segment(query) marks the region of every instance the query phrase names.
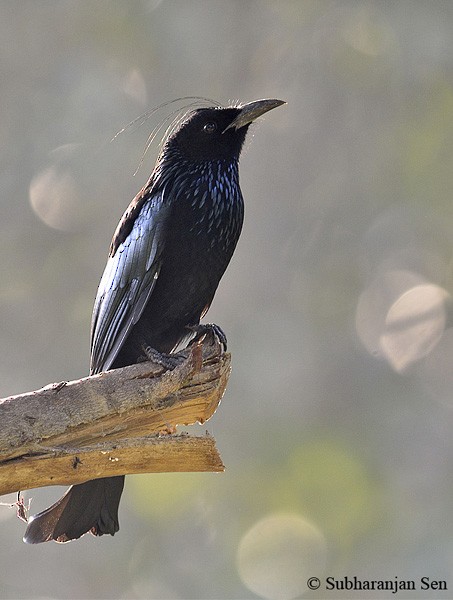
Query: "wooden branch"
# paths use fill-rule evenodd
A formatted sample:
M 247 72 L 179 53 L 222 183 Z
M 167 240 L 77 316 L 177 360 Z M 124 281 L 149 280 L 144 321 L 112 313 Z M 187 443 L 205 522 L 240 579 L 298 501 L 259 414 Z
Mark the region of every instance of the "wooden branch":
M 74 381 L 50 385 L 36 391 L 0 400 L 0 495 L 19 490 L 52 485 L 72 484 L 107 476 L 134 473 L 191 471 L 220 471 L 224 468 L 213 438 L 174 434 L 176 425 L 186 425 L 205 422 L 213 415 L 224 393 L 230 372 L 230 356 L 212 336 L 206 336 L 203 342 L 179 353 L 182 363 L 172 370 L 167 370 L 160 365 L 150 361 Z

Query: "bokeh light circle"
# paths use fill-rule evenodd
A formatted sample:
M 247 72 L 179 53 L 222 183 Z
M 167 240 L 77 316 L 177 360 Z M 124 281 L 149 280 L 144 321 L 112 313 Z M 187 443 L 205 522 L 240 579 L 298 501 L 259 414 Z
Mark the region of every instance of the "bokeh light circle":
M 445 330 L 447 318 L 447 309 L 450 297 L 447 291 L 439 285 L 427 281 L 418 273 L 405 270 L 390 270 L 379 274 L 361 294 L 356 311 L 356 331 L 361 342 L 371 355 L 385 359 L 395 371 L 402 372 L 429 354 L 440 340 Z
M 307 591 L 307 580 L 311 577 L 320 577 L 326 568 L 326 541 L 320 530 L 308 520 L 296 514 L 284 514 L 276 513 L 259 520 L 244 534 L 239 545 L 237 555 L 237 565 L 241 579 L 248 589 L 264 598 L 271 600 L 290 600 L 298 597 Z
M 409 366 L 429 354 L 440 340 L 444 332 L 447 318 L 446 309 L 446 301 L 448 297 L 446 290 L 434 284 L 426 284 L 413 287 L 398 298 L 390 308 L 386 316 L 385 329 L 381 337 L 381 345 L 384 355 L 395 370 L 401 373 Z
M 81 209 L 81 204 L 75 181 L 73 176 L 69 170 L 61 169 L 56 166 L 50 166 L 39 173 L 32 179 L 29 189 L 29 196 L 30 204 L 37 217 L 48 226 L 52 228 L 64 231 L 70 231 L 77 227 L 80 221 Z

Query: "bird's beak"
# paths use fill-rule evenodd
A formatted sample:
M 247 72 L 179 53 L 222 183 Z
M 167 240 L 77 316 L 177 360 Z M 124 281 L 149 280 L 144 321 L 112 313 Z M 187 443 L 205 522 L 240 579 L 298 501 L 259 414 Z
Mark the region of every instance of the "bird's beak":
M 228 126 L 224 129 L 223 133 L 232 127 L 237 130 L 249 124 L 265 113 L 281 105 L 286 104 L 286 102 L 278 99 L 263 99 L 248 103 L 240 107 L 240 112 Z

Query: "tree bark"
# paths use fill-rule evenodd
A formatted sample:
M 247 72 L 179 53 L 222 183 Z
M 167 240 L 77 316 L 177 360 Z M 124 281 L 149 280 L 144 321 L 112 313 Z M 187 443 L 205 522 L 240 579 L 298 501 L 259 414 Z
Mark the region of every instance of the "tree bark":
M 52 485 L 72 484 L 102 477 L 135 473 L 190 471 L 220 471 L 224 468 L 213 438 L 209 436 L 175 435 L 176 425 L 186 425 L 205 422 L 213 415 L 224 393 L 230 372 L 230 356 L 212 336 L 206 336 L 203 341 L 178 354 L 182 362 L 172 370 L 166 370 L 162 365 L 149 361 L 77 380 L 49 385 L 39 390 L 0 400 L 0 495 L 20 490 Z

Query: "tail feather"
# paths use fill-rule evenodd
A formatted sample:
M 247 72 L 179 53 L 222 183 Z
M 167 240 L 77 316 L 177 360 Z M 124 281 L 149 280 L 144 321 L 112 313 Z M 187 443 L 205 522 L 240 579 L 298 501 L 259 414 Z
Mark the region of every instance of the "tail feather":
M 119 503 L 124 484 L 124 476 L 118 476 L 93 480 L 70 487 L 63 497 L 48 509 L 30 518 L 24 537 L 26 543 L 35 544 L 53 540 L 60 542 L 65 542 L 77 539 L 89 531 L 94 535 L 100 536 L 104 534 L 114 535 L 119 529 L 118 512 Z

